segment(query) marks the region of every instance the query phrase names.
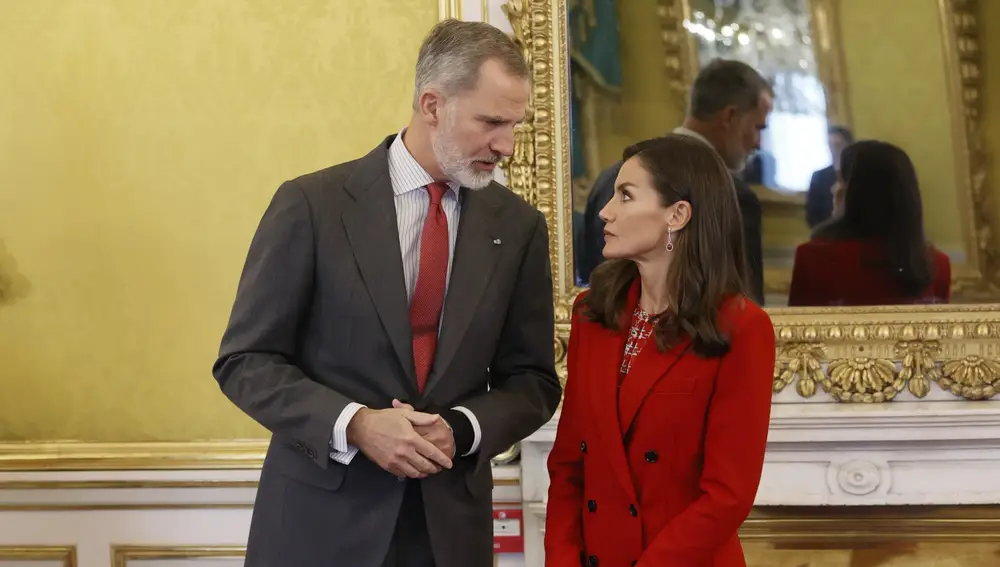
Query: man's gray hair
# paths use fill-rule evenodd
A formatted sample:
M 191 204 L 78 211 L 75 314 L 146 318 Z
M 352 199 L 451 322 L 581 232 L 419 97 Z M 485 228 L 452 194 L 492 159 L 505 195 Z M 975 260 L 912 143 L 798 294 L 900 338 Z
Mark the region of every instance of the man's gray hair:
M 774 94 L 766 79 L 750 66 L 742 62 L 734 60 L 714 59 L 700 71 L 691 89 L 688 115 L 701 120 L 707 120 L 726 107 L 732 105 L 741 111 L 746 111 L 757 107 L 762 93 Z
M 420 49 L 416 65 L 415 88 L 413 104 L 414 110 L 418 109 L 421 93 L 428 88 L 438 89 L 444 96 L 451 96 L 475 88 L 478 80 L 480 69 L 485 62 L 492 59 L 499 61 L 511 75 L 521 78 L 529 78 L 529 69 L 520 48 L 505 32 L 487 23 L 447 19 L 434 26 L 425 39 Z

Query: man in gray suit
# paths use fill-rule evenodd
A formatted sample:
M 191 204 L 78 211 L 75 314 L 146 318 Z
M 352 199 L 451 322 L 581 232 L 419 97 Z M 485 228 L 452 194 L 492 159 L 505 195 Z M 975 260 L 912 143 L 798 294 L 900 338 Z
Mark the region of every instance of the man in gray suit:
M 450 20 L 437 25 L 425 40 L 418 56 L 413 114 L 408 126 L 360 159 L 287 181 L 277 190 L 252 240 L 214 374 L 227 398 L 273 433 L 262 471 L 249 538 L 246 563 L 249 567 L 485 567 L 492 564 L 491 458 L 548 422 L 562 393 L 554 367 L 552 286 L 546 222 L 539 212 L 492 179 L 498 161 L 513 152 L 513 127 L 524 118 L 529 99 L 528 68 L 517 46 L 501 31 L 486 24 Z

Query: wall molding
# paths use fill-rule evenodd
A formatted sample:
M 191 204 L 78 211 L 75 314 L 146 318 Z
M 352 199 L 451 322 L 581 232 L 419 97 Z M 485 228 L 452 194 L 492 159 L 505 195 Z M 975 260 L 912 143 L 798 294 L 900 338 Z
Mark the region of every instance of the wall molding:
M 159 546 L 137 545 L 113 545 L 112 550 L 112 567 L 128 567 L 128 560 L 138 560 L 193 559 L 224 558 L 241 558 L 246 556 L 246 546 L 217 545 L 213 546 Z
M 76 546 L 44 546 L 40 545 L 28 546 L 20 546 L 0 545 L 0 561 L 62 561 L 65 567 L 77 567 Z
M 166 470 L 181 469 L 204 470 L 233 469 L 260 469 L 270 441 L 251 439 L 243 440 L 172 442 L 96 443 L 68 441 L 0 443 L 0 471 L 69 471 L 92 470 Z

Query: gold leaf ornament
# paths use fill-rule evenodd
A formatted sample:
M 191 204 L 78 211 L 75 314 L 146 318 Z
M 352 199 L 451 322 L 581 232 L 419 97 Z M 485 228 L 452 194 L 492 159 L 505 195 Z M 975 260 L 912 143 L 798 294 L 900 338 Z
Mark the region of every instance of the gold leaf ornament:
M 829 378 L 822 382 L 825 390 L 830 393 L 839 401 L 869 403 L 892 400 L 898 392 L 905 388 L 905 380 L 897 379 L 895 363 L 891 360 L 866 357 L 855 357 L 832 361 L 828 367 Z
M 970 355 L 960 359 L 947 361 L 942 364 L 941 373 L 938 383 L 943 389 L 949 390 L 954 394 L 972 400 L 987 399 L 995 396 L 1000 387 L 1000 362 L 975 355 Z
M 813 396 L 816 391 L 817 382 L 821 382 L 824 378 L 821 362 L 825 355 L 824 347 L 820 344 L 812 343 L 791 343 L 782 346 L 775 370 L 776 377 L 773 386 L 775 393 L 780 391 L 797 379 L 796 390 L 799 395 L 806 398 Z M 783 365 L 779 372 L 779 365 Z
M 901 361 L 900 379 L 908 384 L 908 390 L 917 398 L 924 398 L 930 392 L 930 383 L 939 381 L 941 376 L 940 369 L 935 361 L 935 357 L 939 350 L 939 345 L 938 341 L 922 342 L 904 342 L 896 344 L 896 352 Z

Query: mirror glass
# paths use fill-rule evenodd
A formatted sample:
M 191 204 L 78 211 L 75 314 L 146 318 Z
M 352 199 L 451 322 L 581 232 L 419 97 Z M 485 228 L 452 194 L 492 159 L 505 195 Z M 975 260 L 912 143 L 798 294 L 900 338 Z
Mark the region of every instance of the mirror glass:
M 716 58 L 740 60 L 757 70 L 770 84 L 774 103 L 758 147 L 734 175 L 760 204 L 759 256 L 767 307 L 955 303 L 949 280 L 965 270 L 971 237 L 967 159 L 963 152 L 962 107 L 952 92 L 954 77 L 938 0 L 570 0 L 568 4 L 571 156 L 575 269 L 579 286 L 587 286 L 590 271 L 602 260 L 603 224 L 598 214 L 612 194 L 616 167 L 627 144 L 665 134 L 685 124 L 688 90 L 698 71 Z M 849 174 L 843 171 L 841 156 L 845 146 L 852 165 Z

